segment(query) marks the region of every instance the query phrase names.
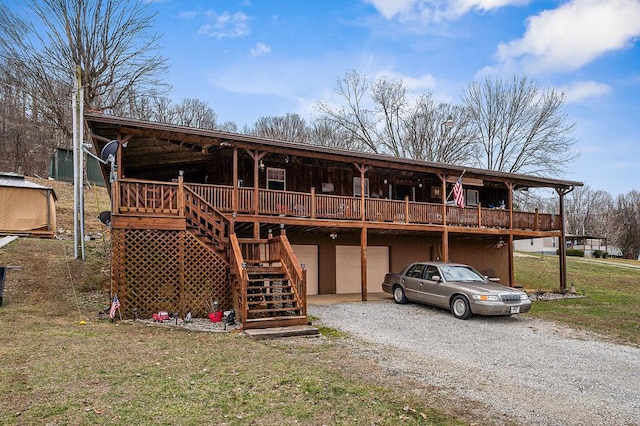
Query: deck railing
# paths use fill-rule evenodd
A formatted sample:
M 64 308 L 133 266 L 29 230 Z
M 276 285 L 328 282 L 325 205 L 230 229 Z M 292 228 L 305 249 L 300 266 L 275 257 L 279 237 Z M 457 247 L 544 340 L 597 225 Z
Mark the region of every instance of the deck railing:
M 123 179 L 118 182 L 119 191 L 117 195 L 118 199 L 118 213 L 123 213 L 177 215 L 180 213 L 180 206 L 178 194 L 179 190 L 179 185 L 175 183 L 127 180 Z
M 307 292 L 306 287 L 306 272 L 302 268 L 294 253 L 288 240 L 284 234 L 279 236 L 268 239 L 269 259 L 273 260 L 277 258 L 281 260 L 291 279 L 294 296 L 300 303 L 301 315 L 306 315 L 306 308 L 307 304 L 306 299 Z
M 300 217 L 315 219 L 358 220 L 377 222 L 391 222 L 413 224 L 426 224 L 443 225 L 443 204 L 413 202 L 408 200 L 396 200 L 365 198 L 363 216 L 361 199 L 357 197 L 317 194 L 313 191 L 308 193 L 259 189 L 257 204 L 255 198 L 256 191 L 252 188 L 241 187 L 235 195 L 232 186 L 193 184 L 184 184 L 221 212 L 228 213 L 236 212 L 242 214 L 252 214 L 257 210 L 260 215 Z M 448 226 L 520 229 L 539 231 L 561 230 L 561 220 L 559 216 L 534 212 L 522 212 L 473 206 L 462 209 L 456 206 L 446 205 L 446 222 Z M 118 182 L 116 212 L 122 214 L 146 214 L 181 215 L 180 186 L 176 183 L 124 180 Z

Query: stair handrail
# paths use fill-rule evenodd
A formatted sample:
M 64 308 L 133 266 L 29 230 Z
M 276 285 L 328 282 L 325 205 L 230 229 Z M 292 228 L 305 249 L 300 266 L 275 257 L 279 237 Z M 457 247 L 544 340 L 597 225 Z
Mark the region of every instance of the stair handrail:
M 306 288 L 306 274 L 298 260 L 285 234 L 280 236 L 271 238 L 268 242 L 269 246 L 269 255 L 270 259 L 281 259 L 284 269 L 294 284 L 292 287 L 294 294 L 299 303 L 301 314 L 306 316 L 307 305 Z
M 224 249 L 228 243 L 228 238 L 225 234 L 230 231 L 230 220 L 221 212 L 213 206 L 206 200 L 197 193 L 187 186 L 184 186 L 185 216 L 189 214 L 188 219 L 202 231 L 208 234 L 212 233 L 212 239 Z M 200 218 L 204 219 L 205 224 L 201 223 Z M 189 202 L 188 209 L 186 204 L 187 200 Z M 210 232 L 208 226 L 211 227 L 212 232 Z
M 231 273 L 236 276 L 237 281 L 236 286 L 232 285 L 232 290 L 239 293 L 234 294 L 234 308 L 239 318 L 238 318 L 241 323 L 245 321 L 248 316 L 248 304 L 247 297 L 248 275 L 246 268 L 246 264 L 243 258 L 239 242 L 235 232 L 229 236 L 230 243 L 229 246 L 229 254 Z

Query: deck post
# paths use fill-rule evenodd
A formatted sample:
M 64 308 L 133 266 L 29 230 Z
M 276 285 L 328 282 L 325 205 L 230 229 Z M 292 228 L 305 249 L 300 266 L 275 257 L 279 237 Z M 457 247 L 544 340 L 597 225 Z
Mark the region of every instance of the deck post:
M 363 225 L 361 232 L 361 293 L 362 291 L 361 298 L 362 301 L 367 301 L 367 238 L 367 227 Z
M 564 216 L 564 196 L 572 191 L 573 191 L 574 187 L 570 187 L 569 189 L 565 189 L 555 188 L 559 196 L 559 211 L 561 227 L 561 232 L 559 244 L 559 252 L 560 286 L 560 290 L 566 291 L 566 279 L 567 281 L 566 273 L 566 237 Z
M 409 196 L 405 196 L 404 199 L 404 215 L 405 223 L 409 223 Z
M 180 217 L 184 217 L 185 215 L 185 210 L 184 205 L 185 207 L 184 198 L 185 195 L 184 190 L 184 173 L 181 169 L 179 172 L 178 181 L 178 192 L 177 197 L 178 197 L 177 201 L 178 205 L 178 213 Z
M 477 206 L 478 220 L 478 228 L 482 228 L 482 215 L 481 204 L 479 201 Z
M 238 209 L 238 197 L 239 193 L 238 176 L 238 148 L 234 146 L 233 151 L 233 176 L 232 203 L 232 213 L 237 213 Z
M 311 207 L 310 205 L 311 210 L 310 215 L 312 219 L 315 219 L 316 217 L 316 196 L 315 187 L 311 187 L 311 196 L 310 194 L 311 200 Z
M 513 247 L 513 243 L 514 241 L 513 234 L 509 234 L 508 239 L 508 258 L 509 280 L 509 286 L 512 287 L 516 284 L 514 282 L 515 276 L 514 258 Z
M 447 204 L 446 180 L 447 176 L 443 174 L 439 174 L 438 176 L 441 180 L 441 193 L 443 194 L 442 198 L 443 202 L 442 207 L 442 217 L 443 231 L 441 244 L 442 252 L 442 261 L 447 262 L 449 261 L 449 251 L 448 236 L 447 213 Z

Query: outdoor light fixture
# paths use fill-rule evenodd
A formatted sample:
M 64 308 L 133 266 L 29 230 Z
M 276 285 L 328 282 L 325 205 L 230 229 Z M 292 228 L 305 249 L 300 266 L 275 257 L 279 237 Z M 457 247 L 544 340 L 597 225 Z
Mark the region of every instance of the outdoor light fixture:
M 265 168 L 265 166 L 262 160 L 260 160 L 259 165 L 259 170 L 262 172 L 264 172 Z
M 334 233 L 329 234 L 329 237 L 333 240 L 335 240 L 337 237 L 337 233 L 334 232 Z

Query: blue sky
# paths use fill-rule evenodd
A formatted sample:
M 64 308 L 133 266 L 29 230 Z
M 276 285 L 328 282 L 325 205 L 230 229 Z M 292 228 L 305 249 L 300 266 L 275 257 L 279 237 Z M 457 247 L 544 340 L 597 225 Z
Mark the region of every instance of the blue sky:
M 163 35 L 160 43 L 171 67 L 165 79 L 173 86 L 172 98 L 178 102 L 185 98 L 197 98 L 207 102 L 218 114 L 219 122 L 234 121 L 241 128 L 261 117 L 297 113 L 306 118 L 315 114 L 314 106 L 318 100 L 337 100 L 333 91 L 337 79 L 353 69 L 370 78 L 402 79 L 409 88 L 417 93 L 431 91 L 437 99 L 455 103 L 470 82 L 483 80 L 487 75 L 509 77 L 515 73 L 525 74 L 542 87 L 554 86 L 564 91 L 569 118 L 576 123 L 575 137 L 580 158 L 569 165 L 561 178 L 582 181 L 593 189 L 606 190 L 614 196 L 640 187 L 640 0 L 324 0 L 320 1 L 282 0 L 227 1 L 223 0 L 150 0 L 157 11 L 157 31 Z

